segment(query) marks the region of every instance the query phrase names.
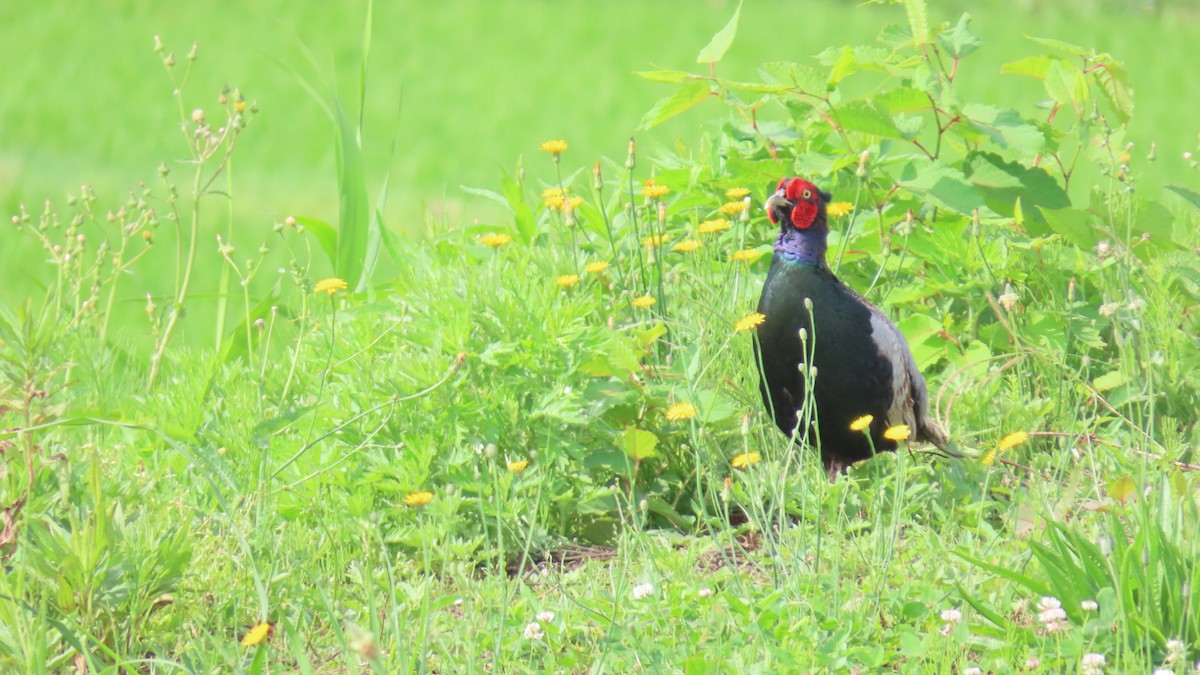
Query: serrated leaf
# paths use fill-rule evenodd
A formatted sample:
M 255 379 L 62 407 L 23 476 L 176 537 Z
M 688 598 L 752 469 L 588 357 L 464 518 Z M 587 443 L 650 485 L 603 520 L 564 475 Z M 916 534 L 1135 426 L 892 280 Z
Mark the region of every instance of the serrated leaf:
M 791 88 L 790 84 L 779 83 L 775 84 L 748 82 L 740 82 L 725 80 L 718 80 L 719 84 L 728 88 L 735 90 L 769 94 L 783 92 Z
M 1118 119 L 1122 123 L 1128 122 L 1133 114 L 1134 103 L 1126 72 L 1121 64 L 1114 61 L 1108 61 L 1092 72 L 1096 80 Z
M 1045 134 L 1037 127 L 1024 120 L 1016 110 L 981 104 L 969 104 L 963 107 L 963 115 L 967 117 L 971 127 L 985 134 L 997 145 L 1002 148 L 1018 150 L 1027 155 L 1032 155 L 1042 151 L 1045 147 Z
M 929 43 L 929 34 L 927 8 L 925 0 L 905 0 L 905 6 L 911 31 L 914 39 L 917 45 L 924 45 Z
M 941 33 L 938 37 L 938 43 L 948 52 L 960 59 L 974 52 L 984 43 L 968 29 L 971 18 L 970 14 L 964 13 L 956 25 L 948 31 Z
M 983 201 L 977 190 L 968 182 L 961 172 L 945 166 L 931 165 L 918 170 L 912 179 L 899 183 L 902 187 L 915 194 L 929 198 L 940 206 L 965 215 L 970 215 L 974 209 L 983 206 Z
M 1088 92 L 1086 80 L 1080 68 L 1074 64 L 1059 60 L 1055 60 L 1046 71 L 1044 80 L 1045 88 L 1049 96 L 1060 104 L 1072 106 L 1076 111 L 1082 110 L 1082 105 L 1087 99 Z
M 1031 40 L 1039 44 L 1064 53 L 1079 57 L 1088 58 L 1094 54 L 1093 50 L 1069 43 L 1050 38 L 1045 38 L 1030 36 L 1026 36 Z
M 657 102 L 643 117 L 641 123 L 641 128 L 649 129 L 693 107 L 711 95 L 711 89 L 709 83 L 703 80 L 697 80 L 683 85 L 673 94 Z
M 625 428 L 620 439 L 620 449 L 630 458 L 639 462 L 657 456 L 656 447 L 659 439 L 651 432 L 631 426 Z
M 807 65 L 788 62 L 771 62 L 763 64 L 761 70 L 770 77 L 784 84 L 790 84 L 807 93 L 823 92 L 827 89 L 828 76 L 820 70 Z
M 650 81 L 660 82 L 674 84 L 679 84 L 690 78 L 695 77 L 690 72 L 682 71 L 654 70 L 656 71 L 635 71 L 634 75 Z
M 911 87 L 895 87 L 873 98 L 875 104 L 893 114 L 922 111 L 931 109 L 931 104 L 928 94 L 918 89 Z
M 1093 380 L 1092 385 L 1097 391 L 1104 392 L 1126 383 L 1129 378 L 1119 370 L 1115 370 L 1098 377 Z
M 1035 78 L 1041 80 L 1045 78 L 1046 72 L 1055 60 L 1049 57 L 1042 55 L 1038 55 L 1025 58 L 1002 65 L 1000 71 L 1004 74 L 1012 74 Z
M 897 139 L 904 138 L 889 114 L 877 108 L 868 101 L 851 101 L 836 109 L 836 120 L 844 130 L 855 131 Z
M 697 62 L 711 64 L 721 60 L 731 45 L 736 35 L 742 5 L 740 1 L 738 6 L 731 18 L 723 28 L 715 34 L 708 44 L 701 50 L 697 58 Z

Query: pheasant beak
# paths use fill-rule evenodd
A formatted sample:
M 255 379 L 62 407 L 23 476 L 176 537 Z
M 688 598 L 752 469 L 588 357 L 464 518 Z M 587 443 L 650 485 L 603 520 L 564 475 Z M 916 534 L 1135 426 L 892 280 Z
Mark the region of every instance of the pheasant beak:
M 765 205 L 768 215 L 772 222 L 776 223 L 786 219 L 786 215 L 790 209 L 794 207 L 794 203 L 786 198 L 784 190 L 780 189 L 767 198 Z

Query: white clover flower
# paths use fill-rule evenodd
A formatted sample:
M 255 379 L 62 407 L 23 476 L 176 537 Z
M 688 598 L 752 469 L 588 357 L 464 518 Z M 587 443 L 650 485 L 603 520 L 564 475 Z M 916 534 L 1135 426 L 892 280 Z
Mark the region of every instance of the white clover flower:
M 1167 668 L 1158 668 L 1152 671 L 1152 675 L 1174 675 L 1174 670 Z
M 633 587 L 632 591 L 632 595 L 635 600 L 640 600 L 650 595 L 654 592 L 654 588 L 652 584 L 648 582 L 644 582 Z
M 941 611 L 940 616 L 941 620 L 947 623 L 952 624 L 959 623 L 962 619 L 962 612 L 956 609 L 952 608 Z
M 1081 671 L 1087 675 L 1100 675 L 1103 671 L 1106 661 L 1104 654 L 1093 653 L 1086 653 L 1081 660 Z
M 1175 664 L 1186 660 L 1187 656 L 1187 644 L 1178 639 L 1172 639 L 1167 641 L 1166 646 L 1167 651 L 1166 664 Z M 1198 664 L 1198 670 L 1200 670 L 1200 664 Z
M 540 623 L 536 621 L 528 623 L 524 630 L 524 636 L 527 640 L 536 641 L 540 641 L 544 636 Z
M 555 619 L 556 615 L 553 611 L 541 611 L 536 616 L 537 621 L 543 623 L 550 623 Z
M 699 597 L 704 598 L 711 596 L 713 593 L 713 589 L 706 587 L 705 588 L 701 588 L 698 592 Z
M 982 675 L 982 670 L 978 667 L 967 667 L 962 670 L 962 675 Z
M 1033 657 L 1028 657 L 1025 662 L 1025 667 L 1030 670 L 1038 668 L 1041 664 L 1040 659 Z
M 1082 610 L 1086 612 L 1094 612 L 1098 610 L 1098 603 L 1093 600 L 1083 600 L 1080 604 Z
M 1114 302 L 1106 302 L 1101 305 L 1098 310 L 1101 315 L 1108 317 L 1113 315 L 1119 307 L 1119 304 Z

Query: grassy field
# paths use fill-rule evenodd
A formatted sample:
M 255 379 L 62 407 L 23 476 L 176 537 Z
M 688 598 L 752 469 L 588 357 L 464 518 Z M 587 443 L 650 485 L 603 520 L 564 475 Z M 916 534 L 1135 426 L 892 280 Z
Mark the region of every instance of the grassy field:
M 1193 672 L 1200 667 L 1200 482 L 1200 341 L 1200 177 L 1188 153 L 1197 151 L 1197 13 L 1178 3 L 1131 11 L 1110 2 L 972 4 L 970 29 L 958 20 L 967 3 L 876 4 L 748 2 L 715 80 L 695 56 L 736 10 L 731 2 L 464 2 L 375 4 L 359 158 L 354 155 L 365 3 L 69 3 L 0 8 L 0 203 L 10 216 L 0 241 L 0 627 L 0 670 L 10 672 Z M 746 315 L 756 305 L 774 235 L 760 204 L 781 175 L 809 174 L 850 208 L 833 222 L 838 275 L 897 318 L 929 383 L 937 414 L 968 457 L 938 460 L 920 449 L 875 457 L 829 485 L 811 449 L 792 447 L 761 411 Z M 658 100 L 705 100 L 649 130 L 639 125 Z M 342 134 L 322 109 L 338 99 L 348 112 Z M 1123 61 L 1135 104 L 1128 114 L 1118 61 Z M 1026 58 L 1023 76 L 1000 73 L 1002 65 Z M 561 155 L 538 147 L 560 137 L 570 145 Z M 1030 41 L 1033 34 L 1087 47 Z

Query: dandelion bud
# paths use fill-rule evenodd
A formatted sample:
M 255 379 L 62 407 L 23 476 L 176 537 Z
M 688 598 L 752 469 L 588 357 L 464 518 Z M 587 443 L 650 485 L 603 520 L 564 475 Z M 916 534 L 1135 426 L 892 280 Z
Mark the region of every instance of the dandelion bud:
M 971 231 L 973 237 L 979 237 L 981 230 L 981 220 L 978 207 L 973 210 Z
M 487 443 L 483 449 L 483 455 L 489 459 L 493 459 L 497 454 L 498 447 L 493 443 Z
M 743 436 L 748 435 L 750 426 L 750 415 L 746 414 L 743 414 L 740 427 L 740 432 Z
M 258 251 L 260 255 L 266 255 L 269 251 L 268 247 L 265 245 L 263 245 L 259 247 Z
M 187 56 L 189 61 L 193 61 L 197 58 L 198 54 L 198 44 L 194 42 Z
M 282 232 L 285 227 L 283 223 L 277 222 L 272 226 L 273 232 L 278 234 Z
M 598 191 L 603 189 L 603 183 L 601 169 L 601 162 L 596 162 L 593 169 L 593 176 L 594 178 L 593 187 Z
M 1156 147 L 1156 142 L 1152 140 L 1150 152 L 1147 156 L 1147 160 L 1150 162 L 1154 162 L 1157 158 Z
M 162 42 L 160 36 L 156 35 L 154 37 L 154 51 L 157 53 L 161 53 L 165 51 L 165 47 Z
M 805 297 L 803 301 L 805 307 L 810 313 L 813 308 L 813 304 L 811 298 Z
M 665 228 L 666 216 L 666 206 L 665 202 L 659 202 L 657 210 L 658 219 L 660 226 Z
M 638 507 L 640 511 L 644 512 L 648 511 L 648 502 L 645 498 L 639 501 Z
M 147 293 L 146 298 L 147 298 L 147 302 L 145 310 L 149 316 L 153 316 L 156 310 L 156 305 L 153 300 L 151 294 Z
M 218 101 L 219 105 L 223 106 L 227 104 L 229 100 L 227 94 L 223 91 L 218 97 Z
M 864 150 L 860 155 L 857 169 L 856 170 L 856 176 L 859 178 L 866 178 L 868 171 L 868 166 L 870 155 L 869 150 Z
M 112 223 L 116 222 L 116 214 L 110 210 L 107 214 L 106 217 L 107 222 Z
M 205 117 L 203 110 L 198 108 L 193 111 L 191 115 L 191 119 L 193 123 L 198 125 L 203 124 Z
M 798 334 L 799 338 L 802 343 L 807 342 L 808 336 L 808 331 L 803 327 L 799 329 Z
M 748 194 L 743 200 L 745 207 L 741 211 L 739 215 L 739 220 L 743 223 L 748 222 L 751 210 L 751 198 Z
M 163 60 L 164 65 L 169 68 L 173 68 L 175 64 L 175 58 L 173 52 L 167 55 Z
M 628 148 L 627 157 L 625 165 L 626 168 L 631 170 L 636 167 L 636 162 L 635 141 L 633 137 L 631 137 L 628 144 Z
M 287 216 L 284 220 L 284 224 L 289 227 L 295 227 L 297 222 L 295 218 L 291 216 Z
M 1069 281 L 1067 293 L 1067 298 L 1069 303 L 1073 303 L 1075 298 L 1076 292 L 1076 280 L 1073 276 Z
M 256 319 L 253 323 L 254 328 L 260 331 L 264 330 L 266 326 L 266 320 L 260 317 L 261 318 Z
M 234 104 L 235 112 L 241 113 L 245 111 L 247 107 L 247 103 L 243 100 L 239 100 Z

